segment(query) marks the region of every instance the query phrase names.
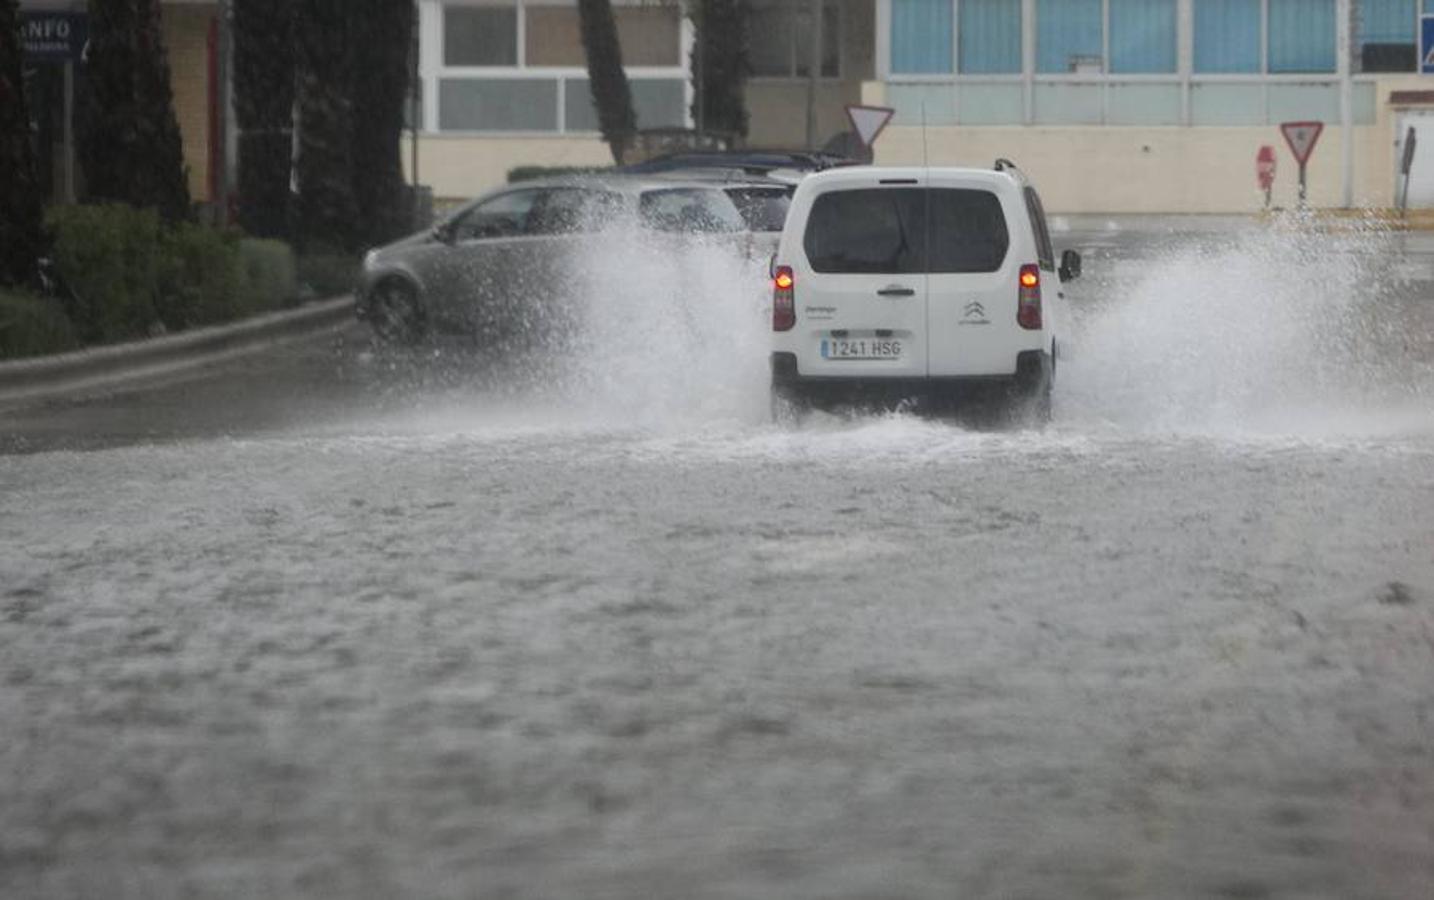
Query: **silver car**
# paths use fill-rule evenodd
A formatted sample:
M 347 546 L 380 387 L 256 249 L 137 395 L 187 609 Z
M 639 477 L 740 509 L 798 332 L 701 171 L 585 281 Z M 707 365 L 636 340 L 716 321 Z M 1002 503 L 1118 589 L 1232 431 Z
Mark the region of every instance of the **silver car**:
M 639 237 L 674 239 L 695 235 L 731 243 L 735 251 L 755 258 L 770 253 L 765 236 L 755 236 L 725 186 L 702 182 L 611 177 L 541 180 L 509 185 L 477 198 L 431 229 L 367 253 L 356 294 L 358 314 L 383 339 L 410 344 L 432 333 L 463 333 L 491 343 L 553 318 L 551 311 L 562 307 L 569 270 L 564 264 L 578 243 L 615 228 L 630 228 Z

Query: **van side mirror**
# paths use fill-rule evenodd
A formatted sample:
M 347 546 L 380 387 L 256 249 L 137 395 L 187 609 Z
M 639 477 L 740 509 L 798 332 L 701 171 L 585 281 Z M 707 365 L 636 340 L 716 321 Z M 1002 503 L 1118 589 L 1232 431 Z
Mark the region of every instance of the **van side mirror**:
M 774 278 L 776 273 L 777 261 L 777 254 L 773 253 L 769 260 L 769 278 Z
M 434 225 L 431 231 L 432 237 L 442 243 L 451 245 L 454 241 L 455 232 L 450 222 L 441 222 Z
M 1081 255 L 1076 251 L 1067 249 L 1063 252 L 1058 274 L 1061 282 L 1066 282 L 1076 279 L 1081 275 L 1082 267 Z

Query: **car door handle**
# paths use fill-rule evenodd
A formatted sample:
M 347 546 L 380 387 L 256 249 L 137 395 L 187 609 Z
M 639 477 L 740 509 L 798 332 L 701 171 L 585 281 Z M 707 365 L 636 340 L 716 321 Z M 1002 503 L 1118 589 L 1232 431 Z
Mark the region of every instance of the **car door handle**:
M 916 292 L 912 288 L 893 285 L 877 290 L 878 296 L 912 296 Z

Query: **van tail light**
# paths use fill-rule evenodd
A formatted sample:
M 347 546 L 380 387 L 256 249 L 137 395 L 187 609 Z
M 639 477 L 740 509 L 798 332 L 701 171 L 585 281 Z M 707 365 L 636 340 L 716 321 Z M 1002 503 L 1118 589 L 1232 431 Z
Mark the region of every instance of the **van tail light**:
M 1017 321 L 1022 328 L 1030 330 L 1038 330 L 1042 328 L 1042 316 L 1039 268 L 1036 264 L 1022 265 L 1019 271 L 1019 279 Z
M 796 323 L 794 296 L 794 282 L 793 271 L 790 266 L 778 266 L 775 270 L 773 278 L 773 311 L 772 326 L 774 331 L 790 331 Z

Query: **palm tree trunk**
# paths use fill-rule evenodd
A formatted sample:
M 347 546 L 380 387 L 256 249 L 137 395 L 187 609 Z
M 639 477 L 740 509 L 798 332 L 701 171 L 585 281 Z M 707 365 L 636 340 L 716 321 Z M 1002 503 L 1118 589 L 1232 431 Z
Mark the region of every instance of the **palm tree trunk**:
M 36 262 L 43 253 L 45 242 L 42 223 L 42 194 L 37 178 L 34 151 L 30 138 L 30 122 L 23 84 L 23 50 L 19 41 L 17 0 L 0 0 L 0 284 L 19 285 L 32 281 L 36 271 Z
M 258 237 L 285 238 L 290 234 L 290 206 L 293 148 L 293 112 L 295 93 L 294 13 L 292 0 L 235 0 L 233 11 L 234 55 L 234 102 L 239 134 L 239 222 L 246 231 Z
M 621 164 L 637 130 L 636 116 L 633 107 L 630 87 L 622 63 L 621 49 L 612 7 L 610 0 L 578 0 L 582 43 L 586 54 L 591 92 L 598 115 L 600 129 L 616 163 Z

